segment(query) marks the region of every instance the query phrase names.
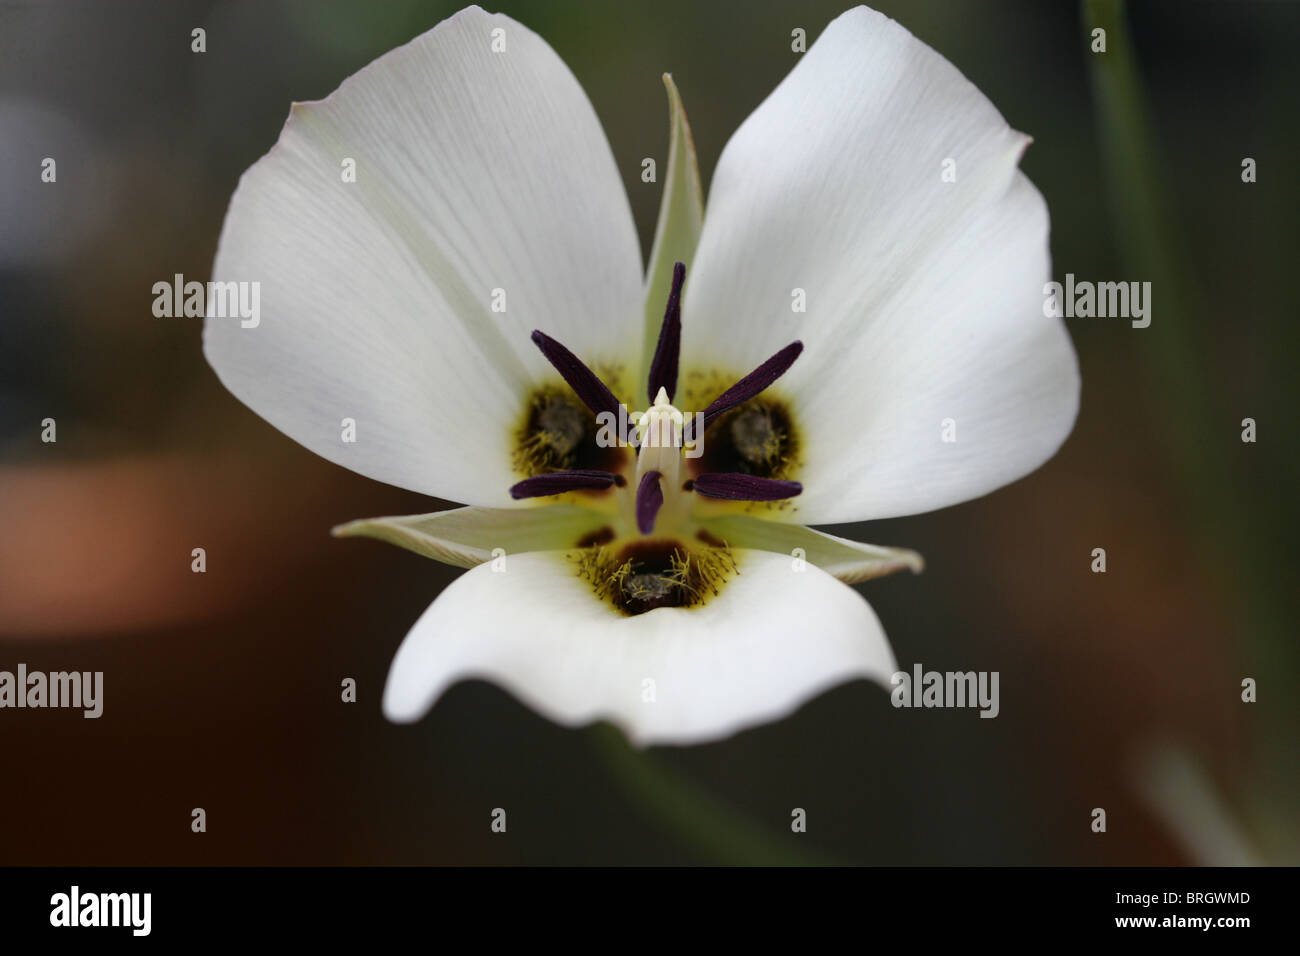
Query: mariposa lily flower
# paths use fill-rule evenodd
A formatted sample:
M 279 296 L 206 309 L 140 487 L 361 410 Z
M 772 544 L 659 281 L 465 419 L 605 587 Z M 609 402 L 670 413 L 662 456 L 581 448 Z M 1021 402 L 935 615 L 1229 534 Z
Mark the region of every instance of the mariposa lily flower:
M 1042 289 L 1050 274 L 1045 201 L 1016 166 L 1028 141 L 948 62 L 887 17 L 861 6 L 838 17 L 724 148 L 705 210 L 686 113 L 668 76 L 671 134 L 659 222 L 646 271 L 622 181 L 594 110 L 571 73 L 541 38 L 511 19 L 470 7 L 359 71 L 322 102 L 294 105 L 277 145 L 242 177 L 224 224 L 213 279 L 261 282 L 261 324 L 208 318 L 204 353 L 228 389 L 274 426 L 323 457 L 382 482 L 469 505 L 440 513 L 352 522 L 335 533 L 375 536 L 469 571 L 444 590 L 407 636 L 393 662 L 382 704 L 391 720 L 416 721 L 455 680 L 490 679 L 562 725 L 609 719 L 639 743 L 700 743 L 785 714 L 818 692 L 854 677 L 887 682 L 897 665 L 876 615 L 849 584 L 922 564 L 914 552 L 857 543 L 805 527 L 921 513 L 982 495 L 1033 470 L 1053 454 L 1073 426 L 1079 387 L 1076 359 L 1061 320 L 1044 316 Z M 604 427 L 624 409 L 643 409 L 625 435 Z

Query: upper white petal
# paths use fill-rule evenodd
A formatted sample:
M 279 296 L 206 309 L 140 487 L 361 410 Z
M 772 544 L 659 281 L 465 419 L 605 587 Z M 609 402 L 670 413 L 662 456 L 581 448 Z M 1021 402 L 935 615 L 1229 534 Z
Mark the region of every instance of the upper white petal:
M 897 667 L 877 617 L 861 596 L 816 567 L 766 552 L 735 550 L 740 570 L 709 603 L 695 609 L 663 608 L 627 618 L 596 597 L 562 553 L 544 552 L 510 556 L 503 573 L 484 563 L 466 573 L 445 590 L 414 626 L 395 657 L 384 694 L 384 712 L 395 721 L 420 719 L 448 686 L 461 679 L 482 678 L 502 685 L 546 717 L 569 726 L 606 718 L 620 727 L 636 742 L 690 744 L 725 737 L 745 727 L 780 718 L 815 694 L 850 679 L 861 676 L 885 684 Z
M 209 318 L 205 327 L 205 353 L 225 385 L 260 415 L 314 452 L 361 473 L 398 486 L 472 504 L 511 506 L 510 431 L 523 413 L 527 387 L 554 374 L 529 340 L 531 329 L 544 329 L 589 362 L 635 360 L 641 334 L 640 253 L 627 199 L 609 147 L 590 103 L 569 70 L 541 38 L 509 18 L 470 7 L 359 71 L 323 102 L 295 105 L 275 148 L 244 174 L 228 211 L 213 272 L 218 281 L 260 281 L 261 325 L 242 329 L 238 319 Z M 357 442 L 340 442 L 340 420 L 355 419 Z M 356 182 L 343 181 L 347 160 L 355 161 Z M 494 289 L 504 294 L 505 311 L 493 311 Z M 492 51 L 496 30 L 506 49 Z
M 807 350 L 776 387 L 792 399 L 802 438 L 804 492 L 787 516 L 804 523 L 831 523 L 916 513 L 976 497 L 1030 472 L 1054 453 L 1069 432 L 1077 410 L 1079 383 L 1076 358 L 1061 320 L 1043 316 L 1043 286 L 1049 279 L 1048 216 L 1042 196 L 1015 167 L 1029 138 L 1010 129 L 993 105 L 944 58 L 879 12 L 857 7 L 832 22 L 797 66 L 736 133 L 720 158 L 684 303 L 683 364 L 724 364 L 743 373 L 793 339 L 802 338 Z M 943 420 L 954 420 L 957 442 L 942 441 Z M 791 311 L 796 288 L 806 296 L 806 313 Z M 955 163 L 956 182 L 943 181 L 948 159 Z

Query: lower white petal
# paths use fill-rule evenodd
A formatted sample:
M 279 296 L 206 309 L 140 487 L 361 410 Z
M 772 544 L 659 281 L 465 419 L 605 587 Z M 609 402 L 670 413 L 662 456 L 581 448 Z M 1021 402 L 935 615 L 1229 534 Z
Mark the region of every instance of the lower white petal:
M 515 555 L 497 572 L 490 563 L 472 569 L 446 589 L 414 626 L 395 656 L 384 694 L 384 711 L 392 721 L 415 721 L 425 714 L 445 689 L 461 679 L 480 678 L 500 684 L 547 718 L 567 726 L 607 719 L 638 743 L 692 744 L 721 738 L 753 725 L 781 718 L 814 695 L 853 678 L 867 678 L 886 685 L 897 665 L 875 613 L 859 594 L 816 567 L 776 554 L 736 549 L 738 570 L 713 599 L 699 608 L 662 608 L 626 617 L 595 596 L 565 554 L 554 552 Z

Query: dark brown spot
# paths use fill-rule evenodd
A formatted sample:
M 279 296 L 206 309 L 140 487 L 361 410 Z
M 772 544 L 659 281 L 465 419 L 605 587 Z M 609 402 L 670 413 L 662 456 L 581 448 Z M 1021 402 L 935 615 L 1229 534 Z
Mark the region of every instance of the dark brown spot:
M 714 535 L 706 529 L 699 529 L 697 533 L 696 537 L 703 542 L 711 547 L 719 548 L 723 548 L 727 547 L 726 542 Z
M 770 410 L 760 405 L 744 410 L 735 415 L 730 423 L 729 436 L 739 457 L 751 466 L 767 468 L 781 450 L 781 435 L 774 423 Z
M 580 548 L 593 547 L 607 544 L 614 539 L 615 533 L 612 527 L 606 526 L 589 533 L 578 539 L 574 546 Z
M 621 612 L 632 615 L 663 607 L 696 607 L 716 595 L 738 568 L 729 549 L 725 547 L 691 547 L 671 539 L 641 539 L 617 548 L 600 545 L 580 549 L 569 555 L 577 563 L 579 575 L 588 581 L 598 596 L 609 601 Z
M 516 435 L 515 468 L 526 478 L 558 471 L 597 471 L 620 472 L 626 465 L 625 449 L 615 447 L 602 447 L 597 443 L 598 427 L 593 413 L 565 388 L 547 387 L 538 390 L 530 397 L 523 422 Z M 621 485 L 626 483 L 620 475 L 614 484 Z
M 637 614 L 660 607 L 683 606 L 692 603 L 687 551 L 675 542 L 650 540 L 636 542 L 624 548 L 618 556 L 619 571 L 614 601 L 630 614 Z
M 558 397 L 548 397 L 536 416 L 536 423 L 538 431 L 546 436 L 556 454 L 563 457 L 572 454 L 583 438 L 586 428 L 585 417 L 577 406 Z
M 796 431 L 786 405 L 778 399 L 764 395 L 734 409 L 719 418 L 706 432 L 701 456 L 691 464 L 695 475 L 711 473 L 737 473 L 762 478 L 784 480 L 791 478 L 797 461 L 798 444 Z

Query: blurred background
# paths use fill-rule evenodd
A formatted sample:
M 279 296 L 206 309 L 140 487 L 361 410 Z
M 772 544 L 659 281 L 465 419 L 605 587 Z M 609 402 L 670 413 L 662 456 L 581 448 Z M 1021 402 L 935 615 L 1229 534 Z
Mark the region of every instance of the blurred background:
M 1082 411 L 1071 439 L 1044 469 L 983 499 L 933 514 L 835 529 L 839 534 L 922 551 L 928 570 L 859 586 L 886 625 L 901 666 L 1001 672 L 1001 712 L 893 710 L 884 691 L 857 681 L 816 698 L 788 719 L 708 746 L 634 753 L 608 732 L 559 729 L 487 683 L 456 686 L 418 726 L 388 725 L 378 707 L 389 662 L 411 623 L 459 572 L 375 541 L 330 539 L 330 526 L 356 517 L 435 511 L 447 504 L 376 484 L 315 457 L 256 417 L 223 389 L 200 355 L 201 319 L 153 317 L 153 282 L 208 277 L 226 205 L 241 172 L 273 145 L 292 101 L 322 98 L 362 65 L 450 15 L 460 4 L 427 0 L 0 3 L 0 669 L 105 671 L 105 716 L 87 721 L 76 711 L 1 710 L 0 864 L 853 862 L 881 864 L 1165 864 L 1300 861 L 1296 619 L 1295 266 L 1300 250 L 1297 139 L 1300 4 L 1243 0 L 1098 3 L 952 0 L 877 4 L 958 66 L 1033 143 L 1021 165 L 1048 199 L 1055 279 L 1153 280 L 1153 325 L 1141 331 L 1118 319 L 1068 319 L 1083 369 Z M 605 125 L 648 250 L 661 187 L 640 182 L 640 159 L 667 155 L 667 109 L 660 73 L 672 71 L 690 115 L 706 186 L 726 138 L 796 62 L 789 34 L 802 26 L 811 42 L 848 0 L 503 2 L 493 5 L 543 35 L 577 75 Z M 1109 28 L 1105 60 L 1088 51 L 1095 22 Z M 42 157 L 58 157 L 58 186 L 39 182 Z M 808 811 L 807 835 L 789 834 L 792 808 Z M 494 807 L 508 810 L 508 834 L 489 832 Z M 344 677 L 358 681 L 358 703 L 339 702 Z M 208 833 L 190 832 L 193 807 L 207 810 Z M 206 548 L 207 573 L 190 572 L 192 548 Z M 1258 681 L 1258 703 L 1241 702 L 1244 677 Z M 207 53 L 191 53 L 192 28 L 206 29 Z M 42 419 L 57 420 L 57 444 L 41 442 Z M 1107 833 L 1090 831 L 1094 807 L 1107 809 Z M 1108 573 L 1089 570 L 1096 547 L 1107 549 Z M 1241 182 L 1244 157 L 1257 160 L 1257 183 Z M 1240 441 L 1245 417 L 1257 420 L 1257 443 Z

